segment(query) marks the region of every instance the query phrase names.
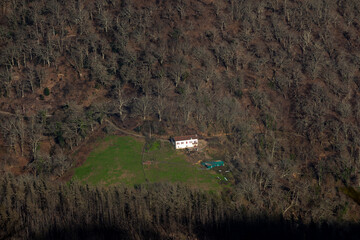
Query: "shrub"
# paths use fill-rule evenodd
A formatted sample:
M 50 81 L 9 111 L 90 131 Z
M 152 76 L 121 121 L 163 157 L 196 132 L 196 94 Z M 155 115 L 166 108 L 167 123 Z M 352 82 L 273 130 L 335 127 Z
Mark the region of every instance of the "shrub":
M 45 96 L 49 96 L 50 92 L 49 88 L 46 87 L 43 92 Z
M 175 89 L 175 92 L 180 95 L 184 94 L 185 90 L 185 88 L 181 86 L 177 86 Z

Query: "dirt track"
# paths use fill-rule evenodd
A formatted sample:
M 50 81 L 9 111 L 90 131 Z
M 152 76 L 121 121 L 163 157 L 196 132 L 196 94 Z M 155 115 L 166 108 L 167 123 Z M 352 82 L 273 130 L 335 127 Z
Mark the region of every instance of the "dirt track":
M 10 112 L 2 111 L 0 109 L 0 114 L 5 115 L 15 116 L 15 114 Z
M 112 127 L 121 132 L 127 135 L 141 138 L 145 138 L 146 136 L 138 134 L 132 132 L 118 127 L 112 122 L 108 119 L 105 119 L 106 122 L 109 123 Z M 166 137 L 158 136 L 159 135 L 152 135 L 161 141 L 167 142 L 170 140 Z
M 0 115 L 14 116 L 18 115 L 17 114 L 5 111 L 1 111 L 0 109 Z M 51 117 L 54 115 L 50 114 L 47 114 L 46 117 Z

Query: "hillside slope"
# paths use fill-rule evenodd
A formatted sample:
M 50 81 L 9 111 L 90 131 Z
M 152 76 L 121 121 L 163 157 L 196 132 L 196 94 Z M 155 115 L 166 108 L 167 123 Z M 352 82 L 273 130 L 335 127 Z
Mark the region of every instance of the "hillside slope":
M 287 218 L 315 220 L 359 219 L 359 208 L 338 189 L 348 185 L 359 186 L 360 133 L 360 105 L 358 100 L 359 90 L 360 4 L 356 1 L 315 0 L 267 1 L 156 0 L 152 1 L 128 0 L 60 1 L 25 1 L 1 1 L 0 34 L 0 127 L 1 134 L 0 163 L 4 171 L 19 164 L 24 167 L 17 172 L 30 172 L 36 175 L 61 177 L 72 164 L 71 153 L 98 129 L 105 127 L 104 118 L 110 118 L 120 126 L 131 130 L 136 127 L 145 134 L 151 132 L 161 135 L 196 133 L 206 136 L 227 133 L 220 148 L 226 163 L 233 167 L 237 185 L 233 186 L 240 203 L 247 207 L 280 214 Z M 213 146 L 221 144 L 214 141 Z

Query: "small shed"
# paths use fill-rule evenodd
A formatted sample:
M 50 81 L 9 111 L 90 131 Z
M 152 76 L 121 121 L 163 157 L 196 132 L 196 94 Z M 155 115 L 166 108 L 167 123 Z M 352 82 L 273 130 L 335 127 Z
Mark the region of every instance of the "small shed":
M 207 168 L 210 169 L 214 167 L 217 167 L 224 166 L 224 162 L 220 160 L 216 161 L 202 162 L 201 164 Z
M 189 135 L 185 136 L 180 136 L 174 137 L 171 139 L 173 143 L 174 144 L 176 149 L 194 148 L 197 148 L 198 146 L 198 136 L 196 135 Z

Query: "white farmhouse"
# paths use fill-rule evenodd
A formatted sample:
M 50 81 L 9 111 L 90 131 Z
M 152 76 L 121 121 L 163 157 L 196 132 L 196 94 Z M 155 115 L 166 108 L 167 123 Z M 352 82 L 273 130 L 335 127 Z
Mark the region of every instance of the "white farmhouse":
M 196 135 L 189 135 L 187 136 L 178 136 L 173 138 L 172 141 L 175 146 L 176 149 L 195 148 L 199 147 L 198 146 L 198 136 Z

